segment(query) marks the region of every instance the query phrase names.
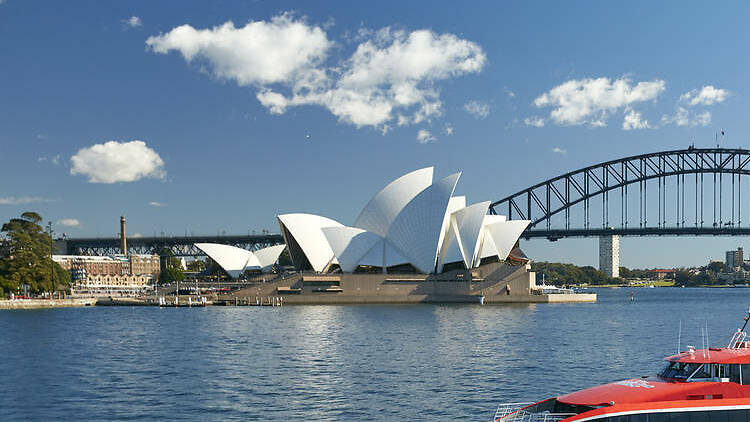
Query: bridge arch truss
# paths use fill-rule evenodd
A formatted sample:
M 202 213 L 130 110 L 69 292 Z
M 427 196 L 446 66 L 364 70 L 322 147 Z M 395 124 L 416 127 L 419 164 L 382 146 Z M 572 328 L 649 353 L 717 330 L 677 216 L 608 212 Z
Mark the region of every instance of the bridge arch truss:
M 652 153 L 623 158 L 594 165 L 570 172 L 537 184 L 491 204 L 489 213 L 506 215 L 510 219 L 527 219 L 532 221 L 523 238 L 542 237 L 554 240 L 564 237 L 583 236 L 595 236 L 609 234 L 633 235 L 749 235 L 750 227 L 742 227 L 742 176 L 750 176 L 750 150 L 742 149 L 710 148 L 692 148 Z

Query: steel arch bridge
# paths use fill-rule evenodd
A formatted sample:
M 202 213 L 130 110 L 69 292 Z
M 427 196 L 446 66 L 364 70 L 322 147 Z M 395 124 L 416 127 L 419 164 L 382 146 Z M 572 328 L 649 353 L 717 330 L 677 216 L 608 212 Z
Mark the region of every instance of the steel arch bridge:
M 653 235 L 750 235 L 750 225 L 742 226 L 742 176 L 750 176 L 750 149 L 698 148 L 691 147 L 686 149 L 651 153 L 623 158 L 594 165 L 570 172 L 542 182 L 490 204 L 490 214 L 504 214 L 510 219 L 527 219 L 532 221 L 522 238 L 546 238 L 553 241 L 565 237 L 616 235 L 648 236 Z M 750 192 L 746 192 L 746 197 L 750 200 Z

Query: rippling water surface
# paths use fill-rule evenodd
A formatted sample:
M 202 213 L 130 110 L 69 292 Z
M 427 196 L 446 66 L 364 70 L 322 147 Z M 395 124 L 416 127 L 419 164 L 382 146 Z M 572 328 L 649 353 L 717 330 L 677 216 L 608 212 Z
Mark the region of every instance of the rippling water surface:
M 750 302 L 750 289 L 600 289 L 597 304 L 348 306 L 216 307 L 187 309 L 157 308 L 90 308 L 0 312 L 0 420 L 297 420 L 490 420 L 497 402 L 539 399 L 604 382 L 653 373 L 663 365 L 661 359 L 677 349 L 678 324 L 682 321 L 682 344 L 701 345 L 701 327 L 708 325 L 711 344 L 722 345 L 741 323 Z M 637 301 L 629 301 L 633 290 Z

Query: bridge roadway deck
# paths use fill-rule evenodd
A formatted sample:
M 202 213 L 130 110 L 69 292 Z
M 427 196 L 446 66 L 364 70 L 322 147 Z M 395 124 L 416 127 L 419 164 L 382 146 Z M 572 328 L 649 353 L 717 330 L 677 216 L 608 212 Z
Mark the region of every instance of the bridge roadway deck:
M 526 231 L 520 236 L 525 239 L 538 238 L 546 238 L 554 241 L 562 238 L 571 237 L 590 237 L 614 235 L 627 236 L 746 236 L 750 235 L 750 227 L 669 227 L 623 228 L 612 227 L 610 228 L 568 229 L 556 229 L 544 230 L 532 229 Z

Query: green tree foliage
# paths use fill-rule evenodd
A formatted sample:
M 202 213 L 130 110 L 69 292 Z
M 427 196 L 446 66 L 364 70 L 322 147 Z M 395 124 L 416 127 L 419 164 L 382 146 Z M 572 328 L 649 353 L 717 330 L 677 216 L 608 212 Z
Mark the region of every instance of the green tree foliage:
M 196 259 L 192 261 L 187 263 L 187 269 L 190 271 L 194 272 L 198 272 L 202 271 L 206 269 L 206 262 L 202 260 Z
M 3 224 L 0 230 L 5 236 L 8 243 L 7 256 L 0 257 L 0 294 L 6 296 L 12 292 L 17 293 L 23 284 L 28 284 L 31 292 L 36 293 L 55 290 L 61 286 L 67 287 L 70 282 L 70 275 L 56 263 L 51 260 L 51 254 L 54 242 L 49 232 L 45 232 L 41 225 L 42 217 L 36 212 L 25 212 L 18 218 L 13 218 Z
M 604 273 L 590 266 L 579 267 L 572 264 L 541 262 L 532 262 L 532 271 L 536 271 L 536 280 L 539 285 L 542 281 L 542 274 L 544 274 L 545 282 L 548 284 L 562 285 L 583 284 L 590 284 L 594 285 L 601 284 L 614 284 L 622 282 L 622 279 L 610 278 Z
M 159 282 L 162 284 L 170 283 L 185 280 L 185 275 L 181 265 L 181 261 L 173 255 L 171 251 L 167 248 L 163 248 L 160 253 L 161 257 L 161 270 L 159 276 Z

